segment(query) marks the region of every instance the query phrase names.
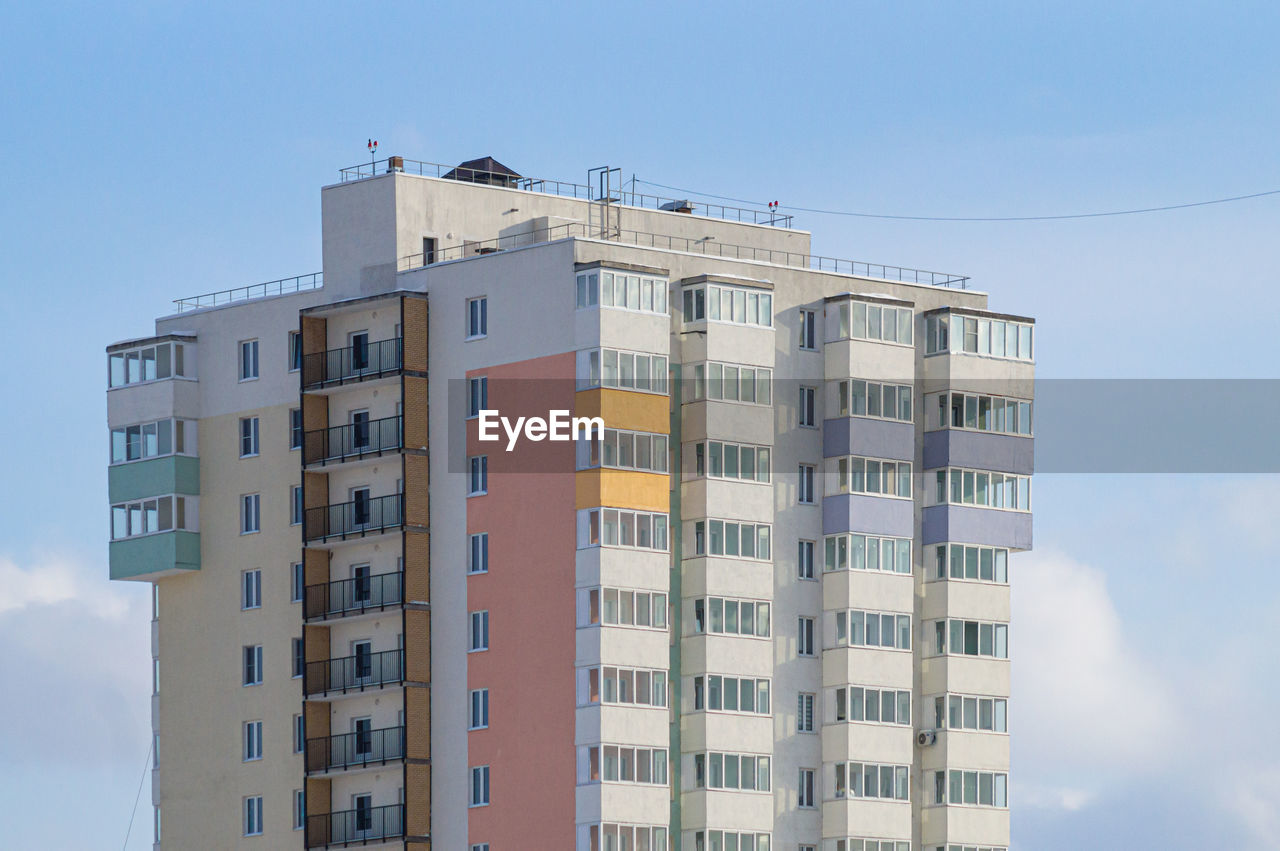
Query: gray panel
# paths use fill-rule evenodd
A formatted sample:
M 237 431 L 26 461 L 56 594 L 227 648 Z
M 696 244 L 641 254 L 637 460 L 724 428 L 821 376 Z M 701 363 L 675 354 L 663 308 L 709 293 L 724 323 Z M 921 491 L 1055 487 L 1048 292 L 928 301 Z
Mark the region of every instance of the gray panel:
M 838 534 L 852 531 L 900 537 L 913 537 L 914 515 L 914 503 L 910 500 L 854 494 L 842 494 L 823 498 L 823 534 Z
M 1022 550 L 1029 550 L 1032 546 L 1032 515 L 1028 513 L 966 506 L 940 505 L 925 508 L 923 512 L 923 541 L 926 545 L 945 542 L 960 542 Z
M 1030 438 L 1011 435 L 957 430 L 941 430 L 925 432 L 923 454 L 924 469 L 953 466 L 1030 475 L 1033 471 L 1034 440 Z
M 849 417 L 824 420 L 824 458 L 854 455 L 908 461 L 914 460 L 914 426 L 909 423 L 858 417 Z

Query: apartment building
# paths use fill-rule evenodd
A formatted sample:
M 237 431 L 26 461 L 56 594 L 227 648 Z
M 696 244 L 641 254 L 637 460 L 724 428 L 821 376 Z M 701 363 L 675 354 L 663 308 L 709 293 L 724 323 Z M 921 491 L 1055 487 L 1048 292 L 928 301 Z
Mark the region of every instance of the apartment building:
M 1001 851 L 1009 846 L 1010 555 L 1031 548 L 1034 319 L 988 310 L 988 297 L 957 276 L 819 257 L 788 217 L 624 192 L 607 168 L 580 185 L 526 178 L 490 159 L 448 167 L 394 158 L 350 170 L 322 191 L 323 273 L 181 300 L 148 337 L 109 345 L 111 578 L 153 583 L 155 847 L 189 849 L 338 847 L 621 851 Z M 485 438 L 486 410 L 511 419 L 566 412 L 603 421 L 603 430 L 572 440 Z

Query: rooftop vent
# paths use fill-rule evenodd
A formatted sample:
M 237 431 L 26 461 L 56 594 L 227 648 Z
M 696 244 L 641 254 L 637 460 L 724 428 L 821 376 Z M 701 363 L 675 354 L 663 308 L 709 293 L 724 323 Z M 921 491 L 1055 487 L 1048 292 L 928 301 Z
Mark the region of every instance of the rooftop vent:
M 677 200 L 661 204 L 659 210 L 690 214 L 693 212 L 693 203 L 687 200 Z
M 489 156 L 463 162 L 442 176 L 446 179 L 513 188 L 517 186 L 522 176 Z

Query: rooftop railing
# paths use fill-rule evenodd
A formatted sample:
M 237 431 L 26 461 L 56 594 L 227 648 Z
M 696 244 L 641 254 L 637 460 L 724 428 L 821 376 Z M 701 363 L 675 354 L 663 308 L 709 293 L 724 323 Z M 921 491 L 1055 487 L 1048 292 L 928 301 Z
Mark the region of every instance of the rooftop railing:
M 968 277 L 919 269 L 726 243 L 707 237 L 701 239 L 614 228 L 602 228 L 581 222 L 571 222 L 522 233 L 436 249 L 430 255 L 419 253 L 399 258 L 398 271 L 407 271 L 435 263 L 488 254 L 571 237 L 600 239 L 644 247 L 703 254 L 731 259 L 757 261 L 792 267 L 868 278 L 951 288 L 966 289 Z
M 203 308 L 222 306 L 232 303 L 291 293 L 320 289 L 323 285 L 322 273 L 318 272 L 309 274 L 189 297 L 173 300 L 178 313 Z
M 496 172 L 393 157 L 340 170 L 340 181 L 346 182 L 389 173 L 405 173 L 567 197 L 590 201 L 605 201 L 627 206 L 673 212 L 687 212 L 691 215 L 785 228 L 792 228 L 793 216 L 772 211 L 715 204 L 683 198 L 670 198 L 614 188 L 601 195 L 600 188 L 565 181 L 517 176 L 506 172 Z

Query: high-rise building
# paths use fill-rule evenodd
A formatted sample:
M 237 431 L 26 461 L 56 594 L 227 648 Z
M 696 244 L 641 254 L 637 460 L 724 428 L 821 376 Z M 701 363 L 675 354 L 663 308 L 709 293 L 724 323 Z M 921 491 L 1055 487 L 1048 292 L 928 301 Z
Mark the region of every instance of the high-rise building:
M 963 277 L 819 257 L 786 215 L 640 196 L 617 185 L 617 171 L 594 171 L 586 186 L 525 178 L 489 158 L 453 168 L 393 159 L 351 170 L 322 191 L 323 273 L 181 300 L 150 336 L 108 346 L 112 578 L 154 583 L 155 847 L 188 849 L 373 847 L 559 851 L 997 851 L 1009 846 L 1009 558 L 1031 547 L 1033 319 L 993 312 Z M 602 419 L 604 430 L 560 441 L 561 416 Z

